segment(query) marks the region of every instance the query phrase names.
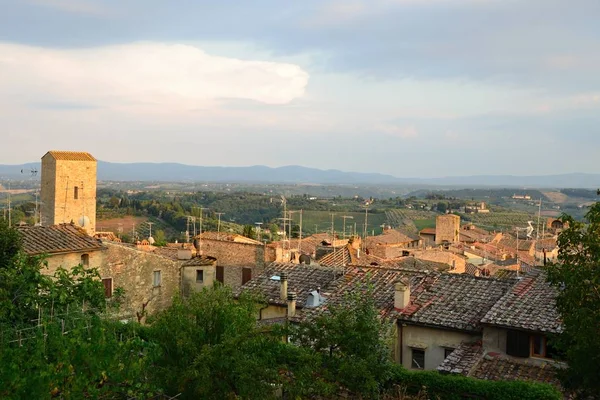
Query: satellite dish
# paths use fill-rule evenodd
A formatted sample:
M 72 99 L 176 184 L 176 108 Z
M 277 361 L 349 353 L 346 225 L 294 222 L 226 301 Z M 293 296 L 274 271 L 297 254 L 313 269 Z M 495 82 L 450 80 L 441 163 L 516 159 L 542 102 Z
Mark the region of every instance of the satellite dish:
M 151 236 L 149 236 L 148 239 L 149 244 L 152 245 L 155 243 L 155 239 Z
M 79 218 L 78 223 L 81 227 L 86 227 L 90 225 L 91 223 L 90 218 L 87 216 L 83 216 Z

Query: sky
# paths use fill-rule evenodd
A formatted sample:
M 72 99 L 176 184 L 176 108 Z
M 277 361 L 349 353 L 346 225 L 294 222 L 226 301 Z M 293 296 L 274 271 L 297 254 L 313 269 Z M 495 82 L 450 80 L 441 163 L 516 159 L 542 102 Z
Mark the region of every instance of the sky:
M 48 150 L 88 151 L 100 160 L 115 162 L 174 162 L 206 166 L 299 165 L 323 169 L 383 173 L 401 177 L 428 177 L 499 174 L 530 175 L 580 172 L 600 173 L 600 0 L 256 0 L 250 1 L 160 0 L 0 0 L 0 165 L 37 161 Z

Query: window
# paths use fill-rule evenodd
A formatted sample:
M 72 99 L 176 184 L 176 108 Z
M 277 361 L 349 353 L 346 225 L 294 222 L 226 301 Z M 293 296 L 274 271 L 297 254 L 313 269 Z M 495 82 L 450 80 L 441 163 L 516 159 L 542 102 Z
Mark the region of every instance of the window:
M 204 271 L 202 270 L 196 270 L 196 282 L 199 283 L 203 283 L 204 280 L 203 275 Z
M 112 278 L 103 278 L 102 281 L 102 283 L 104 287 L 104 292 L 105 298 L 111 298 L 112 296 Z
M 424 369 L 425 367 L 425 351 L 421 349 L 412 349 L 412 357 L 411 368 L 416 369 Z
M 528 333 L 512 330 L 507 331 L 507 336 L 506 353 L 509 355 L 519 357 L 530 357 L 530 338 Z
M 535 357 L 553 358 L 553 350 L 551 346 L 547 342 L 547 338 L 542 335 L 531 335 L 531 355 Z
M 78 199 L 78 190 L 79 192 L 78 188 L 79 189 L 76 185 L 74 188 L 74 199 Z
M 243 268 L 242 273 L 242 285 L 244 285 L 244 284 L 252 279 L 252 269 L 250 268 Z
M 448 358 L 448 356 L 456 349 L 450 348 L 444 348 L 444 359 Z
M 82 254 L 81 257 L 81 265 L 86 266 L 86 267 L 89 266 L 89 254 Z
M 153 286 L 156 287 L 160 287 L 162 282 L 161 270 L 158 271 L 154 271 L 153 276 Z
M 217 266 L 216 269 L 216 280 L 220 282 L 220 283 L 224 283 L 224 267 L 220 266 Z

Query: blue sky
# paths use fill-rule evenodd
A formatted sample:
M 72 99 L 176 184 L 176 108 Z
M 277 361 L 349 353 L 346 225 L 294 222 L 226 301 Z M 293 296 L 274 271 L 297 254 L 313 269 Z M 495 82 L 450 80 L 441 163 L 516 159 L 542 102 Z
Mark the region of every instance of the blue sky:
M 302 165 L 320 168 L 385 173 L 403 177 L 492 174 L 530 175 L 576 172 L 600 173 L 600 2 L 596 0 L 359 0 L 250 1 L 152 0 L 0 0 L 0 147 L 0 163 L 9 164 L 37 160 L 48 149 L 87 150 L 102 160 L 120 162 L 163 161 L 202 165 Z

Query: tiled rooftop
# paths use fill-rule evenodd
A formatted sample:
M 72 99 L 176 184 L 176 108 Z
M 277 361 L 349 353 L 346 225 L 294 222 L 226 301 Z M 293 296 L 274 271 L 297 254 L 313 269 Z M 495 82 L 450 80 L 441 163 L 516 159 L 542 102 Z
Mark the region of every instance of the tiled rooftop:
M 512 281 L 475 277 L 465 274 L 431 274 L 424 279 L 410 282 L 411 293 L 409 306 L 399 311 L 399 319 L 410 323 L 441 327 L 465 331 L 481 331 L 480 321 L 494 305 L 509 289 L 513 285 Z
M 495 353 L 489 353 L 485 354 L 480 343 L 463 343 L 449 355 L 437 369 L 439 372 L 446 373 L 458 374 L 484 380 L 497 380 L 512 381 L 516 380 L 551 384 L 561 390 L 561 386 L 555 374 L 555 366 L 551 363 L 533 363 L 529 361 L 515 358 Z
M 192 259 L 185 261 L 182 265 L 183 267 L 198 266 L 210 266 L 215 265 L 216 259 L 217 258 L 206 256 L 203 256 L 199 257 L 193 257 Z
M 380 235 L 374 236 L 370 236 L 366 238 L 366 243 L 367 247 L 380 245 L 384 245 L 401 244 L 408 243 L 419 240 L 421 238 L 410 236 L 406 234 L 394 229 L 387 229 Z
M 288 281 L 288 293 L 296 293 L 297 297 L 297 307 L 302 308 L 306 302 L 308 295 L 319 287 L 323 289 L 332 283 L 335 279 L 340 278 L 343 274 L 343 269 L 339 268 L 318 267 L 300 264 L 280 263 L 275 262 L 266 267 L 263 273 L 252 279 L 235 292 L 238 296 L 243 290 L 255 291 L 265 296 L 269 304 L 279 305 L 283 306 L 287 304 L 286 300 L 280 299 L 280 288 L 281 283 L 279 279 L 271 279 L 275 276 L 279 277 L 282 272 L 286 272 Z
M 437 368 L 438 372 L 457 374 L 468 376 L 473 368 L 481 359 L 483 355 L 483 350 L 480 342 L 474 343 L 463 343 L 450 354 Z
M 318 264 L 322 266 L 331 267 L 344 267 L 350 264 L 352 259 L 351 258 L 350 251 L 347 246 L 340 248 L 338 248 L 318 260 Z
M 86 152 L 61 151 L 60 151 L 50 151 L 46 154 L 50 154 L 53 158 L 57 160 L 74 161 L 96 161 L 96 159 L 90 154 Z
M 533 269 L 508 291 L 486 314 L 482 322 L 488 324 L 539 332 L 561 333 L 562 329 L 559 315 L 555 304 L 557 292 L 546 280 L 546 274 L 541 270 Z
M 237 234 L 228 232 L 213 232 L 207 231 L 209 232 L 204 232 L 200 235 L 201 239 L 206 240 L 216 240 L 233 242 L 237 243 L 241 243 L 259 245 L 263 246 L 263 243 L 259 241 Z
M 75 226 L 70 224 L 63 224 L 51 226 L 27 226 L 17 227 L 18 231 L 21 233 L 24 251 L 30 255 L 48 254 L 68 252 L 81 252 L 103 250 L 104 248 L 100 241 L 90 236 Z

